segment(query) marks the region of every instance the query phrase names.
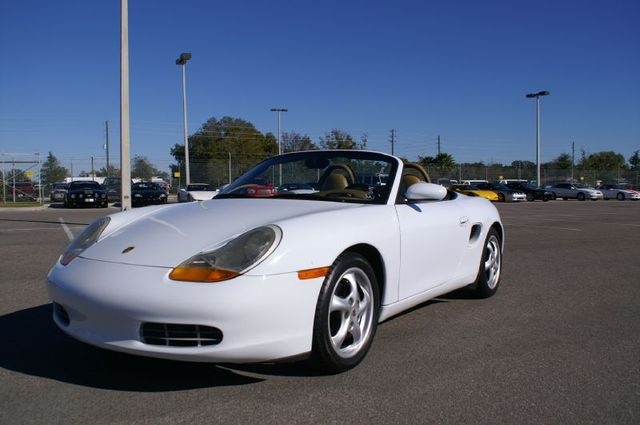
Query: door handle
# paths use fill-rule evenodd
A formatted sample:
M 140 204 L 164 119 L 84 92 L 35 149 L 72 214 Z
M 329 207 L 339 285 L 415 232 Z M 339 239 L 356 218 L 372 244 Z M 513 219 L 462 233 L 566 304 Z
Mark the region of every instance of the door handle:
M 459 223 L 461 226 L 465 226 L 469 221 L 469 218 L 466 216 L 464 216 L 459 218 Z

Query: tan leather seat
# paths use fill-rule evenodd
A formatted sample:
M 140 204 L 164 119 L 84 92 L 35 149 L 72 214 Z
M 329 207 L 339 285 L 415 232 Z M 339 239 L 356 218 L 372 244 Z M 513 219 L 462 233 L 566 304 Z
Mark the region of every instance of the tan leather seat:
M 405 189 L 405 190 L 410 186 L 421 181 L 420 178 L 415 175 L 407 174 L 406 174 L 402 176 L 402 184 Z
M 338 172 L 333 172 L 325 179 L 320 190 L 323 191 L 329 191 L 344 190 L 348 185 L 348 181 L 346 177 Z

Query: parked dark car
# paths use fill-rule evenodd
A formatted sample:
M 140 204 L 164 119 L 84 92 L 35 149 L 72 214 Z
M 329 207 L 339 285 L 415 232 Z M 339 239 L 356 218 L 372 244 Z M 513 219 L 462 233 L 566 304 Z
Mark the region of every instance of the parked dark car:
M 65 200 L 68 189 L 68 183 L 64 183 L 55 183 L 51 185 L 50 194 L 50 200 L 52 203 L 57 202 L 64 202 Z
M 540 189 L 526 182 L 510 182 L 505 185 L 511 188 L 525 193 L 527 201 L 533 201 L 537 200 L 548 201 L 554 199 L 554 194 L 549 191 L 544 189 Z
M 163 188 L 156 183 L 150 182 L 139 182 L 133 184 L 131 191 L 132 206 L 141 206 L 167 203 L 167 195 Z
M 103 182 L 103 186 L 104 186 L 107 192 L 108 202 L 121 202 L 121 177 L 106 177 Z
M 84 206 L 101 207 L 106 208 L 108 205 L 107 193 L 103 186 L 95 181 L 74 181 L 69 184 L 64 203 L 64 207 L 73 207 Z

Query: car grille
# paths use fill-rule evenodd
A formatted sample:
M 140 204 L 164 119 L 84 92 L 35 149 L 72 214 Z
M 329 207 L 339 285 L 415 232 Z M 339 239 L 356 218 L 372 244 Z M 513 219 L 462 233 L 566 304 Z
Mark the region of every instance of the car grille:
M 142 323 L 140 330 L 141 337 L 143 343 L 153 345 L 184 347 L 192 347 L 209 346 L 219 344 L 222 340 L 223 336 L 222 331 L 217 328 L 203 325 L 177 324 L 149 323 Z

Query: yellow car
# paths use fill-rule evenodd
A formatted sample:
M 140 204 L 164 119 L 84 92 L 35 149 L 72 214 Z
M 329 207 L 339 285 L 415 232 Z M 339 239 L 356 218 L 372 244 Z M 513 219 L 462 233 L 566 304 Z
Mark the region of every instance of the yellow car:
M 494 202 L 500 201 L 504 201 L 504 199 L 500 199 L 499 195 L 497 192 L 490 190 L 486 190 L 478 189 L 473 186 L 469 185 L 454 185 L 451 190 L 470 196 L 475 196 L 482 197 Z

